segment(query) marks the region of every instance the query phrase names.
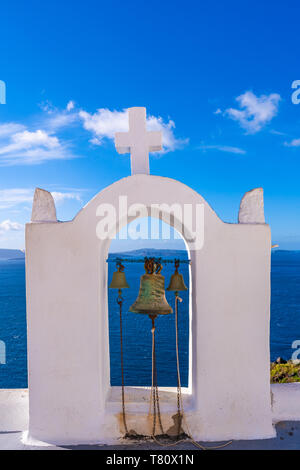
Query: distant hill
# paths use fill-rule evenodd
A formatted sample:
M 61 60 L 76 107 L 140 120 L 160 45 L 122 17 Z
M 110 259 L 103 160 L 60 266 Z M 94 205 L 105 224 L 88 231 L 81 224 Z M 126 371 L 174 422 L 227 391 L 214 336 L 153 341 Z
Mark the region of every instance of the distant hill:
M 115 258 L 119 257 L 123 258 L 126 257 L 130 258 L 131 257 L 149 257 L 153 256 L 155 257 L 170 258 L 174 258 L 187 259 L 187 253 L 185 250 L 181 250 L 163 249 L 164 250 L 148 248 L 144 248 L 142 249 L 122 252 L 116 253 L 110 253 L 109 256 Z
M 300 254 L 300 250 L 289 250 L 279 249 L 275 249 L 277 250 L 272 250 L 272 253 L 277 254 L 282 254 L 280 253 L 287 254 Z
M 128 257 L 148 257 L 155 256 L 153 257 L 174 258 L 187 259 L 187 253 L 185 250 L 163 249 L 142 248 L 140 249 L 129 251 L 110 253 L 109 256 L 114 258 L 121 257 L 121 258 Z M 0 261 L 25 259 L 25 253 L 18 249 L 0 249 Z M 272 257 L 277 259 L 277 257 L 286 259 L 291 258 L 291 259 L 300 258 L 300 251 L 296 250 L 283 250 L 279 249 L 272 251 Z
M 25 259 L 25 253 L 22 251 L 18 249 L 0 249 L 0 261 L 8 260 Z

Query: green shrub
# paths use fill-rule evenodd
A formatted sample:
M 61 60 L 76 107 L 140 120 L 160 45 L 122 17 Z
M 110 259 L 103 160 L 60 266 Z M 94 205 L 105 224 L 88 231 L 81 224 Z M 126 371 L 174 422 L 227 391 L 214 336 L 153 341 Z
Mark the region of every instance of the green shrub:
M 270 371 L 271 375 L 271 383 L 285 383 L 300 382 L 300 364 L 295 364 L 291 361 L 289 361 L 285 364 L 279 364 L 275 362 L 271 363 Z

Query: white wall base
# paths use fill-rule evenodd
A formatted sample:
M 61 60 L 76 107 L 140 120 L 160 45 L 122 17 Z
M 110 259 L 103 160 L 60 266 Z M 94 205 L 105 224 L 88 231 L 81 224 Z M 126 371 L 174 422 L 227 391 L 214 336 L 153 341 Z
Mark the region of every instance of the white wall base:
M 45 446 L 69 444 L 122 444 L 120 429 L 122 425 L 121 419 L 120 392 L 120 387 L 113 387 L 107 402 L 107 413 L 103 416 L 102 429 L 105 429 L 105 436 L 98 440 L 83 442 L 85 441 L 76 442 L 64 438 L 60 441 L 54 442 L 46 442 L 38 440 L 24 432 L 22 440 L 24 444 L 34 446 Z M 0 389 L 0 432 L 21 431 L 27 430 L 29 425 L 28 389 Z M 300 421 L 300 382 L 291 384 L 276 384 L 271 386 L 273 424 L 283 421 Z M 152 420 L 147 415 L 149 408 L 149 388 L 135 388 L 127 387 L 126 393 L 129 429 L 133 429 L 141 433 L 151 426 Z M 236 436 L 231 435 L 225 436 L 224 433 L 218 437 L 216 433 L 210 435 L 209 431 L 201 429 L 201 417 L 193 412 L 193 399 L 184 389 L 184 403 L 189 426 L 193 435 L 197 440 L 206 441 L 213 441 L 228 439 L 260 439 L 259 430 L 254 426 L 254 432 L 252 436 L 250 434 L 244 435 L 240 431 Z M 160 394 L 163 413 L 163 423 L 167 430 L 175 424 L 171 417 L 176 413 L 176 398 L 175 389 L 161 389 Z M 272 438 L 276 436 L 273 428 L 267 437 L 265 433 L 261 438 Z
M 0 389 L 0 432 L 4 432 L 21 431 L 28 429 L 29 421 L 29 406 L 28 389 Z
M 273 414 L 273 422 L 276 423 L 280 421 L 291 421 L 300 420 L 300 383 L 291 383 L 289 384 L 275 384 L 271 385 L 272 408 Z

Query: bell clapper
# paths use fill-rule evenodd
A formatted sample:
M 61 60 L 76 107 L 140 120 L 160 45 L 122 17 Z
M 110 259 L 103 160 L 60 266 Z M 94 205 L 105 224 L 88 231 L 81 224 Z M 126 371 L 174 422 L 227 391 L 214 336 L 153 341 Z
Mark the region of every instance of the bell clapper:
M 157 316 L 158 315 L 153 315 L 149 314 L 149 318 L 150 318 L 152 322 L 152 326 L 151 333 L 153 334 L 155 331 L 155 320 Z

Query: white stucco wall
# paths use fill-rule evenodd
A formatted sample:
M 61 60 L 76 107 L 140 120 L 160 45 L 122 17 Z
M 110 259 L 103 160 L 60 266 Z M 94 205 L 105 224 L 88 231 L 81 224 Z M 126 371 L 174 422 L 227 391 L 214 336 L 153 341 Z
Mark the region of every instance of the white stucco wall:
M 28 389 L 0 389 L 0 433 L 22 431 L 28 429 Z
M 273 422 L 276 423 L 281 421 L 294 420 L 300 420 L 300 383 L 288 383 L 284 384 L 274 384 L 271 386 L 272 396 Z
M 26 225 L 26 267 L 29 377 L 30 436 L 43 441 L 58 443 L 82 443 L 105 442 L 122 436 L 122 428 L 116 412 L 107 401 L 110 385 L 107 298 L 107 257 L 110 241 L 100 241 L 96 236 L 96 226 L 99 220 L 96 214 L 98 204 L 109 203 L 118 208 L 118 195 L 128 195 L 128 204 L 143 203 L 148 207 L 153 203 L 204 204 L 204 244 L 201 250 L 190 252 L 192 281 L 191 295 L 192 361 L 190 370 L 192 398 L 191 427 L 195 438 L 204 440 L 243 439 L 273 437 L 269 374 L 270 261 L 271 243 L 269 226 L 262 224 L 227 224 L 222 222 L 200 195 L 180 182 L 156 176 L 135 175 L 119 181 L 99 193 L 70 223 L 30 223 Z M 149 409 L 145 405 L 145 416 Z M 124 221 L 116 229 L 120 229 Z
M 28 395 L 28 389 L 12 389 L 8 390 L 2 389 L 0 392 L 0 433 L 26 431 L 23 436 L 23 442 L 28 445 L 42 445 L 28 435 L 29 418 Z M 292 383 L 290 384 L 275 384 L 271 385 L 272 406 L 272 419 L 274 424 L 283 421 L 300 421 L 300 383 Z M 145 432 L 145 429 L 151 429 L 152 425 L 152 420 L 145 415 L 145 404 L 149 399 L 149 387 L 145 388 L 126 387 L 126 407 L 128 414 L 128 425 L 138 431 Z M 118 423 L 116 416 L 120 410 L 120 395 L 121 391 L 120 387 L 112 387 L 107 402 L 105 417 L 106 421 L 112 423 L 111 430 L 112 432 L 111 437 L 102 437 L 102 441 L 111 442 L 115 442 L 116 437 L 113 433 L 119 434 Z M 160 402 L 163 413 L 163 423 L 166 430 L 170 431 L 170 427 L 174 424 L 172 417 L 175 409 L 176 397 L 176 389 L 171 389 L 160 388 Z M 195 415 L 194 411 L 193 396 L 183 389 L 184 406 L 188 421 L 193 434 L 199 427 L 199 417 Z M 41 443 L 49 444 L 46 441 Z

